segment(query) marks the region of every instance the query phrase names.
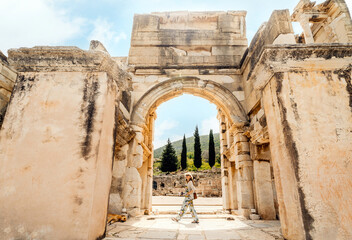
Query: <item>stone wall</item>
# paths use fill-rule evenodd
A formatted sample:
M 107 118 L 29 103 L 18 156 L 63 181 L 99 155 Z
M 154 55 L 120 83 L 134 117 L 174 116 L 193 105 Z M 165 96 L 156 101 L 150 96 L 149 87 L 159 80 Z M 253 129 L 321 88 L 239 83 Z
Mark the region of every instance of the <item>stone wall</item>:
M 221 184 L 221 169 L 214 168 L 213 170 L 208 170 L 200 172 L 196 172 L 192 173 L 194 180 L 194 184 L 196 188 L 198 196 L 203 197 L 222 197 Z M 185 193 L 185 189 L 186 185 L 184 172 L 176 174 L 164 174 L 156 176 L 153 176 L 153 196 L 181 196 Z
M 352 121 L 351 106 L 351 67 L 352 57 L 351 46 L 342 44 L 338 46 L 317 44 L 309 46 L 298 46 L 287 49 L 277 46 L 267 46 L 261 57 L 261 61 L 266 64 L 257 66 L 255 72 L 257 79 L 257 89 L 263 89 L 263 99 L 265 112 L 268 123 L 268 130 L 270 138 L 270 150 L 273 163 L 280 214 L 281 224 L 284 236 L 290 239 L 349 239 L 352 235 L 350 229 L 352 208 L 345 204 L 345 199 L 352 198 L 352 190 L 349 179 L 352 173 L 351 162 L 352 150 L 349 142 L 352 137 L 350 129 Z M 329 50 L 334 46 L 334 51 Z
M 7 61 L 7 57 L 0 51 L 0 130 L 2 125 L 5 115 L 8 103 L 10 101 L 11 93 L 13 89 L 17 76 L 17 75 L 16 71 L 12 69 Z
M 84 51 L 77 48 L 59 47 L 38 47 L 34 48 L 24 48 L 9 51 L 9 63 L 20 73 L 18 77 L 0 134 L 0 213 L 0 231 L 3 239 L 33 239 L 96 239 L 102 237 L 105 231 L 108 197 L 110 189 L 114 146 L 115 108 L 118 75 L 113 70 L 113 62 L 107 54 L 94 51 Z M 103 70 L 107 64 L 111 69 Z

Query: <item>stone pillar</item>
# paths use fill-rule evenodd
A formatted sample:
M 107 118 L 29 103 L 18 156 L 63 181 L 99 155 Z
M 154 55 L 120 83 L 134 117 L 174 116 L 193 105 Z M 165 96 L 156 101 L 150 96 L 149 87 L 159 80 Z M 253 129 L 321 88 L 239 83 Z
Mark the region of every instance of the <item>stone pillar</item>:
M 226 130 L 226 126 L 225 122 L 226 122 L 225 116 L 221 111 L 219 108 L 217 118 L 219 119 L 220 137 L 220 146 L 221 166 L 221 179 L 222 189 L 223 209 L 225 210 L 229 210 L 230 208 L 229 196 L 228 169 L 228 161 L 226 155 L 224 154 L 227 149 Z
M 148 209 L 147 205 L 147 201 L 148 183 L 148 167 L 149 163 L 148 158 L 146 155 L 142 165 L 138 170 L 140 176 L 142 181 L 141 190 L 141 197 L 140 195 L 141 203 L 141 210 L 143 211 Z
M 234 137 L 235 151 L 234 149 L 236 167 L 237 171 L 237 197 L 239 214 L 240 214 L 246 217 L 249 217 L 252 208 L 254 208 L 253 183 L 253 163 L 250 157 L 249 152 L 249 145 L 248 138 L 243 135 L 244 131 L 242 128 L 237 128 L 235 131 Z
M 306 44 L 313 43 L 314 43 L 314 39 L 313 36 L 309 22 L 309 16 L 303 15 L 300 18 L 299 22 L 304 32 L 305 40 Z
M 254 160 L 253 169 L 254 173 L 255 185 L 257 207 L 258 213 L 262 219 L 267 220 L 272 220 L 276 219 L 276 214 L 274 204 L 273 192 L 271 179 L 270 166 L 270 162 L 261 160 Z
M 142 189 L 142 179 L 138 169 L 142 167 L 143 163 L 143 149 L 142 144 L 143 140 L 142 128 L 134 125 L 130 127 L 132 127 L 135 132 L 135 136 L 133 140 L 129 143 L 129 151 L 128 155 L 127 166 L 125 176 L 125 185 L 123 191 L 123 198 L 124 206 L 127 210 L 128 214 L 135 216 L 140 214 L 141 203 Z
M 153 143 L 154 123 L 157 116 L 155 112 L 152 112 L 149 116 L 148 120 L 147 121 L 147 125 L 144 132 L 145 137 L 143 138 L 145 139 L 143 147 L 144 147 L 144 159 L 143 168 L 144 166 L 143 184 L 145 187 L 143 192 L 142 193 L 142 197 L 143 201 L 142 206 L 143 209 L 148 211 L 149 213 L 152 209 L 152 197 L 153 169 Z
M 122 191 L 125 185 L 125 173 L 127 165 L 127 154 L 129 146 L 129 144 L 125 144 L 116 152 L 115 153 L 112 176 L 112 180 L 110 192 L 109 203 L 108 212 L 114 214 L 121 214 L 121 211 L 123 207 Z
M 230 204 L 231 210 L 238 210 L 237 195 L 237 177 L 236 173 L 237 171 L 234 162 L 229 162 L 229 168 L 228 166 L 229 174 L 229 183 L 230 199 Z
M 268 220 L 272 220 L 276 219 L 276 212 L 274 202 L 274 197 L 272 181 L 270 159 L 270 151 L 269 144 L 255 145 L 251 143 L 251 156 L 253 160 L 254 182 L 254 187 L 256 207 L 257 210 L 262 219 Z
M 227 132 L 227 142 L 228 146 L 227 153 L 229 159 L 227 167 L 228 169 L 228 176 L 229 202 L 229 206 L 231 210 L 236 210 L 238 209 L 237 196 L 237 176 L 236 171 L 237 173 L 235 162 L 235 155 L 234 150 L 235 146 L 234 139 L 234 129 L 236 129 L 235 125 L 230 126 L 228 122 L 227 127 L 228 125 Z

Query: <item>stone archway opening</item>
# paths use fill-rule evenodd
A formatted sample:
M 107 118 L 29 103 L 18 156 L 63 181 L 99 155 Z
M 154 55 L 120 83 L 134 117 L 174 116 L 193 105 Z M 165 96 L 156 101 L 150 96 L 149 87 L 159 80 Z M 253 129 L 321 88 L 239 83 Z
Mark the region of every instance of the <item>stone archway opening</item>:
M 167 101 L 158 106 L 156 113 L 157 117 L 154 123 L 153 144 L 153 186 L 157 183 L 157 189 L 153 188 L 152 195 L 152 210 L 160 214 L 165 213 L 169 213 L 178 211 L 183 199 L 185 191 L 185 180 L 184 173 L 192 170 L 198 195 L 198 199 L 196 202 L 197 207 L 201 207 L 197 211 L 204 213 L 214 212 L 222 210 L 222 195 L 219 138 L 219 120 L 216 118 L 218 111 L 216 106 L 203 98 L 186 93 Z M 178 160 L 178 171 L 167 173 L 160 170 L 162 162 L 162 153 L 168 138 L 170 139 L 175 150 Z M 192 137 L 197 124 L 201 141 L 202 157 L 202 164 L 200 168 L 196 169 L 193 162 L 194 156 L 193 150 L 194 144 L 194 139 Z M 214 166 L 211 169 L 208 162 L 208 142 L 207 138 L 212 128 L 214 137 L 216 157 Z M 187 149 L 187 168 L 181 171 L 181 164 L 182 138 L 185 134 Z
M 156 85 L 146 92 L 135 105 L 131 117 L 131 125 L 137 135 L 130 144 L 129 158 L 134 160 L 136 163 L 134 172 L 139 174 L 140 180 L 135 186 L 137 190 L 140 202 L 139 210 L 144 210 L 151 211 L 152 207 L 153 171 L 153 142 L 154 124 L 156 117 L 155 111 L 160 104 L 183 94 L 191 94 L 208 100 L 217 106 L 220 132 L 221 180 L 223 203 L 223 210 L 239 210 L 248 215 L 253 207 L 253 202 L 246 199 L 247 195 L 253 196 L 252 188 L 245 188 L 246 183 L 246 178 L 251 176 L 244 176 L 243 180 L 238 180 L 236 168 L 246 169 L 253 167 L 250 163 L 248 140 L 242 136 L 244 129 L 248 122 L 246 114 L 242 106 L 235 96 L 225 87 L 211 80 L 201 80 L 195 77 L 181 77 L 167 80 Z M 239 145 L 244 150 L 236 151 L 235 146 Z M 238 137 L 235 143 L 236 134 L 243 137 Z M 242 191 L 238 191 L 238 186 Z

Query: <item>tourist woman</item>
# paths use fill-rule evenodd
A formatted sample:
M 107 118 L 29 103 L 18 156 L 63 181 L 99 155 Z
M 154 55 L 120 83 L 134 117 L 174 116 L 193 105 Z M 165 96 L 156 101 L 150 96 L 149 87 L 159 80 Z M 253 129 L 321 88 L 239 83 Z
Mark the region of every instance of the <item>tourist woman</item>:
M 172 220 L 178 222 L 181 218 L 186 212 L 188 207 L 190 208 L 190 211 L 192 216 L 194 220 L 193 219 L 192 223 L 199 223 L 199 220 L 196 212 L 193 205 L 194 195 L 193 195 L 196 191 L 195 187 L 193 183 L 193 178 L 192 174 L 188 172 L 188 173 L 185 174 L 187 185 L 185 193 L 185 197 L 180 211 L 177 217 L 173 217 Z

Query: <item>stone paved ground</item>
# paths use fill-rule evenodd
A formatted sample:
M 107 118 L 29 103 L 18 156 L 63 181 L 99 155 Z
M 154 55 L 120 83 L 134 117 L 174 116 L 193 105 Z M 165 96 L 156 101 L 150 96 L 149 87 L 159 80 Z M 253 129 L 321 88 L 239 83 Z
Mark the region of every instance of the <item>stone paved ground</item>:
M 152 204 L 153 206 L 168 205 L 181 205 L 183 200 L 184 200 L 184 197 L 172 196 L 153 196 L 152 199 Z M 220 197 L 198 197 L 194 202 L 196 206 L 202 205 L 217 206 L 222 206 L 222 198 Z
M 153 196 L 152 199 L 152 208 L 153 212 L 157 212 L 161 214 L 174 214 L 178 213 L 181 207 L 184 197 L 164 196 Z M 198 199 L 194 200 L 195 207 L 198 214 L 210 214 L 217 213 L 221 212 L 223 208 L 222 205 L 222 198 L 214 198 L 216 197 L 209 198 L 199 197 Z
M 200 215 L 200 224 L 191 224 L 192 219 L 191 219 L 189 214 L 179 222 L 173 222 L 170 218 L 174 215 L 157 215 L 143 216 L 131 219 L 124 223 L 115 223 L 109 226 L 108 227 L 105 240 L 126 239 L 168 239 L 187 240 L 204 239 L 213 240 L 217 239 L 222 240 L 228 239 L 241 240 L 268 240 L 283 239 L 280 233 L 280 221 L 264 221 L 260 220 L 254 221 L 250 220 L 246 220 L 239 216 L 222 214 Z

